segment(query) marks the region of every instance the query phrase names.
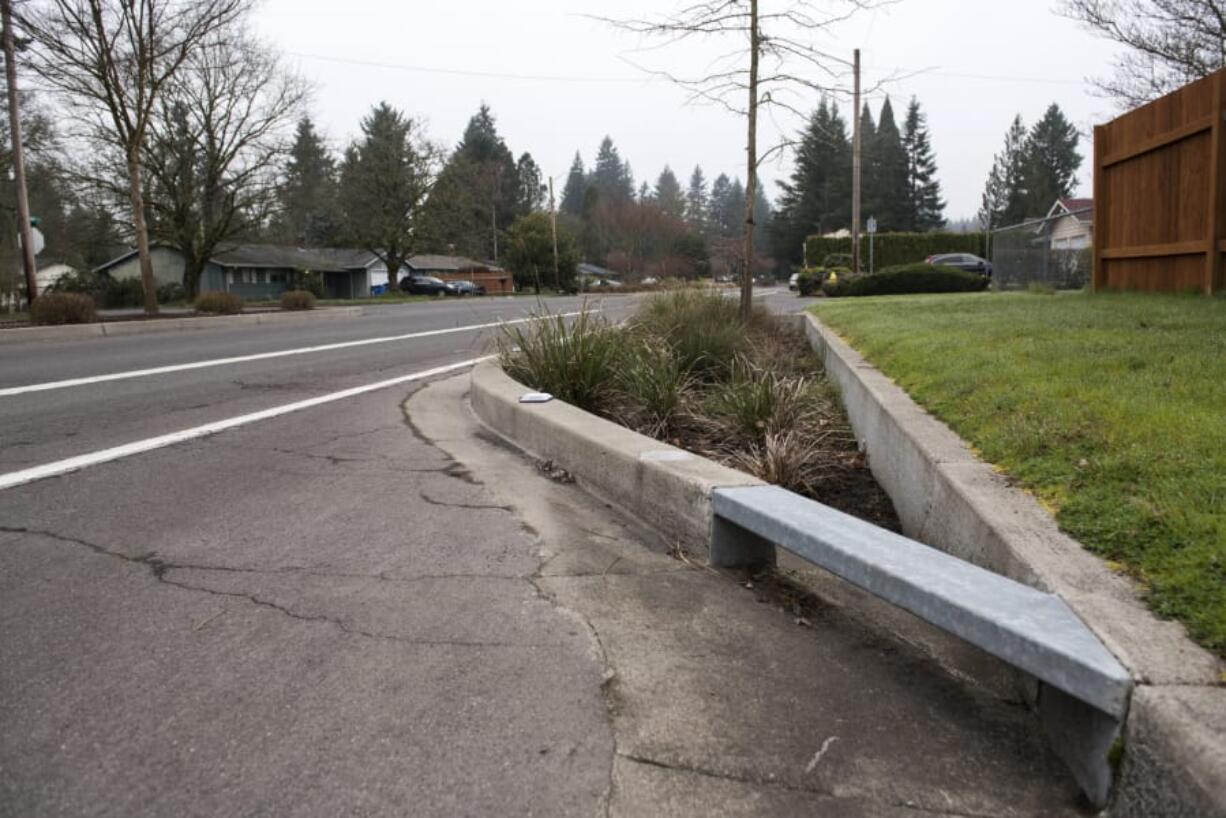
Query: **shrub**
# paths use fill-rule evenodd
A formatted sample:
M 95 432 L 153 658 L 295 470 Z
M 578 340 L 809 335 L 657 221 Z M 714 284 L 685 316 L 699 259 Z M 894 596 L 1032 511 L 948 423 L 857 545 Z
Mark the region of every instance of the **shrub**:
M 236 314 L 241 312 L 243 308 L 243 300 L 237 295 L 233 293 L 214 291 L 206 291 L 199 294 L 194 303 L 195 311 L 218 314 Z
M 144 288 L 140 278 L 133 277 L 121 279 L 105 279 L 106 284 L 102 296 L 105 307 L 112 308 L 140 307 L 144 305 Z
M 96 303 L 104 301 L 104 295 L 109 279 L 103 277 L 87 271 L 69 273 L 61 277 L 45 291 L 49 293 L 74 293 L 88 295 L 94 298 Z
M 965 234 L 942 231 L 924 233 L 898 233 L 888 232 L 876 234 L 873 243 L 875 264 L 879 267 L 920 262 L 931 255 L 945 253 L 969 253 L 983 255 L 983 234 L 971 233 Z M 827 238 L 819 236 L 809 236 L 806 240 L 806 258 L 811 259 L 823 259 L 832 254 L 850 255 L 852 247 L 851 237 Z M 868 234 L 861 233 L 860 259 L 868 259 Z M 849 258 L 845 266 L 851 266 Z
M 599 314 L 585 308 L 571 321 L 560 315 L 545 313 L 524 324 L 503 326 L 497 342 L 504 371 L 511 377 L 535 389 L 550 393 L 557 398 L 587 410 L 598 411 L 611 390 L 615 361 L 624 342 L 624 337 Z
M 839 253 L 829 253 L 822 259 L 822 267 L 829 269 L 832 268 L 845 268 L 850 269 L 853 263 L 853 259 L 851 253 Z
M 35 299 L 30 310 L 31 323 L 38 325 L 55 325 L 93 323 L 97 320 L 95 302 L 91 296 L 81 293 L 71 293 L 49 292 Z
M 308 290 L 287 290 L 281 294 L 280 303 L 283 310 L 295 311 L 302 310 L 313 310 L 316 305 L 316 296 Z
M 922 293 L 972 292 L 986 289 L 990 280 L 978 274 L 940 265 L 930 265 L 921 263 L 886 268 L 872 275 L 840 277 L 837 284 L 829 287 L 823 286 L 823 292 L 832 297 Z
M 158 286 L 156 293 L 156 297 L 158 302 L 163 304 L 182 301 L 186 300 L 186 292 L 183 286 L 175 281 Z
M 307 271 L 302 274 L 301 280 L 298 284 L 297 289 L 308 291 L 317 298 L 323 298 L 325 295 L 325 287 L 322 273 L 311 271 Z
M 687 288 L 653 297 L 642 306 L 631 320 L 631 326 L 638 334 L 656 338 L 669 345 L 682 369 L 704 380 L 719 379 L 726 376 L 735 357 L 746 348 L 746 331 L 740 319 L 738 302 L 715 291 Z
M 797 288 L 799 296 L 809 296 L 815 294 L 820 288 L 825 275 L 825 271 L 819 268 L 806 268 L 800 272 L 797 281 Z

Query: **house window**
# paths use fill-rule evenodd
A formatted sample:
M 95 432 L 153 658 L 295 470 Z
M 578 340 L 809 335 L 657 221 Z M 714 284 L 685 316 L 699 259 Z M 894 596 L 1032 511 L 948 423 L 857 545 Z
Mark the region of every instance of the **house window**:
M 268 274 L 270 283 L 275 283 L 284 284 L 287 280 L 287 274 L 283 271 L 275 271 Z

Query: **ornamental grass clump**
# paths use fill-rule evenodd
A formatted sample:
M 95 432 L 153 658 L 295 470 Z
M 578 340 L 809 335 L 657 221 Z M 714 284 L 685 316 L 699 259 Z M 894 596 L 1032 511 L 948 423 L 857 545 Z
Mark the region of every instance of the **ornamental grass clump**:
M 585 306 L 572 321 L 564 316 L 545 312 L 522 324 L 503 326 L 497 342 L 503 369 L 511 377 L 535 389 L 552 394 L 557 398 L 589 411 L 608 413 L 603 401 L 611 392 L 615 375 L 614 365 L 624 340 L 620 333 L 603 317 Z
M 313 310 L 316 306 L 316 298 L 314 294 L 307 290 L 287 290 L 281 294 L 280 299 L 281 310 L 292 311 Z
M 234 293 L 215 291 L 206 291 L 199 294 L 195 300 L 194 307 L 197 312 L 217 314 L 236 314 L 241 312 L 243 308 L 243 299 Z
M 619 359 L 614 382 L 619 401 L 614 413 L 622 423 L 640 432 L 654 437 L 665 436 L 673 429 L 691 391 L 696 383 L 695 378 L 687 371 L 671 348 L 648 337 L 642 336 L 630 340 Z
M 726 376 L 734 360 L 747 346 L 746 328 L 740 320 L 738 304 L 718 292 L 692 288 L 679 290 L 655 297 L 646 302 L 630 322 L 632 329 L 640 335 L 656 338 L 669 346 L 683 369 L 703 381 L 717 380 Z

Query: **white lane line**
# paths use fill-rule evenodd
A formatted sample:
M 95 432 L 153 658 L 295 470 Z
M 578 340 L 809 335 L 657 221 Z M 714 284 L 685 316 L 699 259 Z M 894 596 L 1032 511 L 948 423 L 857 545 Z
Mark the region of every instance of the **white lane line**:
M 412 381 L 424 379 L 466 368 L 497 356 L 487 355 L 324 395 L 210 423 L 176 432 L 89 453 L 42 465 L 0 475 L 0 491 L 47 478 L 62 475 L 89 467 L 191 440 L 210 436 L 230 429 Z
M 5 388 L 0 388 L 0 397 L 5 397 L 133 378 L 137 378 L 183 371 L 235 364 L 281 357 L 301 355 L 354 347 L 487 329 L 538 320 L 537 316 L 524 318 L 390 336 L 365 339 L 218 359 L 91 376 Z M 571 317 L 581 314 L 577 312 L 561 313 L 558 317 Z

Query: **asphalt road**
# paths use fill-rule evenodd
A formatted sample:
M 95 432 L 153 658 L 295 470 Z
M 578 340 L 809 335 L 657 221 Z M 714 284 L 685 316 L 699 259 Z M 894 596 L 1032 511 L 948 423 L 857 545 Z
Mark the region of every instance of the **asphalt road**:
M 805 710 L 806 726 L 756 690 L 758 670 L 782 660 L 795 680 L 823 677 L 813 701 L 837 697 L 871 717 L 879 705 L 859 693 L 862 656 L 886 655 L 871 641 L 842 626 L 823 641 L 799 638 L 789 615 L 752 625 L 767 609 L 746 597 L 728 610 L 736 627 L 709 624 L 704 639 L 720 647 L 693 648 L 690 624 L 659 654 L 638 654 L 641 642 L 728 603 L 722 580 L 695 569 L 653 592 L 626 585 L 624 599 L 604 614 L 584 583 L 609 591 L 624 570 L 603 559 L 608 550 L 651 582 L 685 567 L 649 550 L 610 512 L 569 487 L 559 494 L 518 459 L 480 477 L 406 420 L 402 402 L 425 381 L 406 378 L 488 354 L 492 322 L 523 319 L 536 307 L 532 299 L 483 299 L 374 307 L 362 318 L 73 341 L 0 344 L 0 815 L 654 815 L 668 802 L 675 814 L 707 814 L 738 799 L 738 814 L 793 814 L 802 803 L 830 815 L 911 814 L 919 805 L 967 815 L 1063 811 L 1069 789 L 1017 709 L 970 698 L 930 668 L 894 660 L 881 684 L 894 704 L 864 732 L 888 737 L 903 722 L 912 745 L 885 739 L 818 768 L 829 741 L 810 747 L 815 730 L 856 720 L 850 711 Z M 741 681 L 721 720 L 694 719 L 717 704 L 715 689 L 694 702 L 695 684 L 734 664 Z M 162 441 L 162 445 L 95 464 L 90 454 L 266 412 L 220 434 Z M 738 653 L 759 627 L 773 627 L 794 646 L 741 664 Z M 791 739 L 764 742 L 770 758 L 756 758 L 756 725 L 769 716 L 792 724 Z M 137 371 L 356 342 L 369 343 L 137 376 Z M 687 749 L 698 727 L 713 759 L 742 759 L 717 779 Z M 5 477 L 68 460 L 79 469 L 6 487 Z M 638 298 L 618 295 L 597 304 L 614 321 L 628 315 Z M 460 394 L 433 408 L 436 429 L 463 412 Z M 619 662 L 622 713 L 611 713 L 610 662 Z M 783 291 L 762 297 L 775 310 L 796 310 L 803 302 Z M 275 415 L 273 410 L 345 391 L 356 393 Z M 30 387 L 114 374 L 121 378 L 30 391 Z M 554 313 L 579 309 L 579 298 L 549 299 Z M 462 449 L 477 433 L 463 430 L 449 446 Z M 682 666 L 695 682 L 675 689 Z M 842 675 L 813 674 L 812 667 L 837 667 Z M 1002 760 L 984 763 L 984 756 L 1003 746 Z M 923 690 L 946 690 L 934 703 Z

